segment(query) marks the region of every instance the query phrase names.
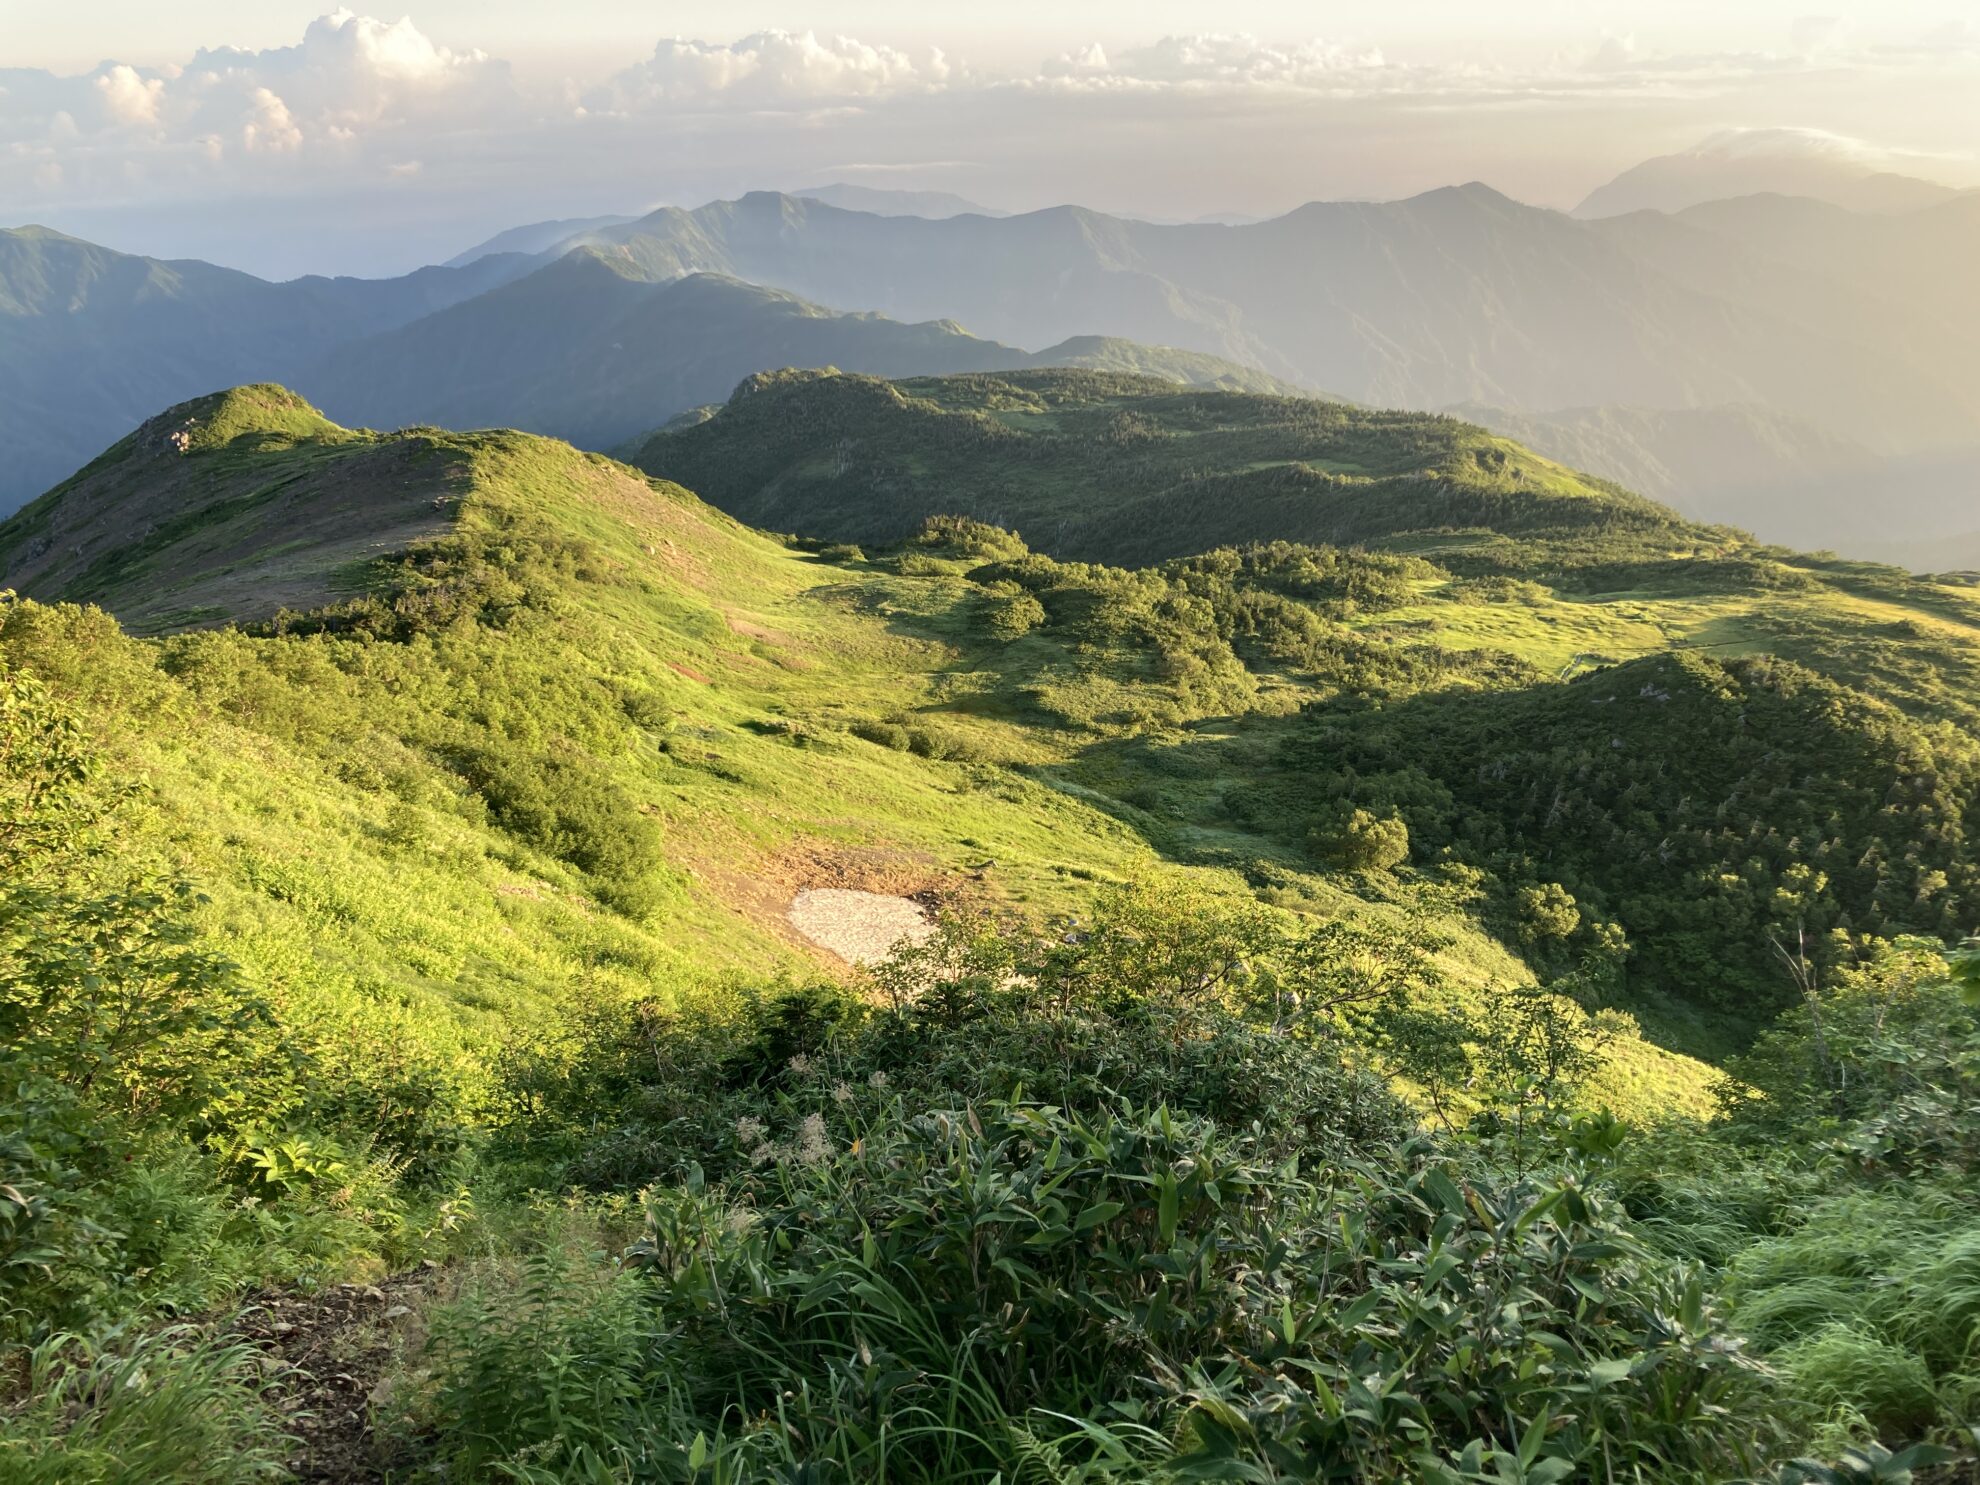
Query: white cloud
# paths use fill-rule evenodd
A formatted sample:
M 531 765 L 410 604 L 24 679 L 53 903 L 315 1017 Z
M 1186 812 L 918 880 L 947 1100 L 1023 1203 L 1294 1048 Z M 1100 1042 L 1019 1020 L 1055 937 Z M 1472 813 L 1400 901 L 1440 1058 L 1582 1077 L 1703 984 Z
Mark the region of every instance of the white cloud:
M 1799 127 L 1748 127 L 1717 131 L 1687 153 L 1700 158 L 1727 159 L 1829 159 L 1872 165 L 1886 158 L 1889 152 L 1867 141 L 1815 128 Z
M 1626 70 L 1638 60 L 1637 42 L 1633 34 L 1607 35 L 1583 63 L 1585 69 L 1592 72 L 1614 72 Z
M 288 47 L 199 49 L 169 67 L 110 61 L 77 76 L 0 67 L 0 197 L 16 221 L 40 217 L 133 245 L 118 224 L 177 211 L 170 246 L 225 257 L 203 233 L 208 203 L 227 203 L 269 243 L 310 210 L 350 242 L 371 234 L 411 254 L 393 222 L 453 237 L 452 224 L 627 209 L 664 197 L 690 203 L 776 181 L 825 179 L 834 162 L 855 159 L 921 187 L 953 189 L 1004 205 L 1075 199 L 1110 208 L 1189 217 L 1213 209 L 1277 209 L 1314 196 L 1394 194 L 1479 177 L 1529 198 L 1566 204 L 1619 167 L 1724 125 L 1807 119 L 1835 130 L 1728 131 L 1710 149 L 1880 152 L 1851 137 L 1912 119 L 1910 144 L 1944 150 L 1955 179 L 1980 178 L 1980 128 L 1969 102 L 1980 73 L 1980 35 L 1971 26 L 1867 39 L 1815 16 L 1781 29 L 1776 50 L 1665 52 L 1634 36 L 1563 32 L 1552 57 L 1519 64 L 1483 57 L 1437 60 L 1388 53 L 1359 41 L 1211 33 L 1078 47 L 1035 65 L 991 73 L 932 50 L 809 31 L 765 30 L 733 40 L 667 38 L 634 64 L 601 77 L 518 84 L 503 60 L 434 41 L 410 19 L 387 21 L 340 9 L 318 17 Z M 270 248 L 255 267 L 323 266 L 311 247 Z
M 74 186 L 86 186 L 93 170 L 106 182 L 124 177 L 118 146 L 210 160 L 236 146 L 247 154 L 293 154 L 317 146 L 342 147 L 370 132 L 481 123 L 513 96 L 506 66 L 478 51 L 456 52 L 432 43 L 409 19 L 389 23 L 339 10 L 312 21 L 296 46 L 252 52 L 231 48 L 201 49 L 183 67 L 145 68 L 109 62 L 89 73 L 65 78 L 25 68 L 0 72 L 0 144 L 31 145 L 69 141 L 88 157 L 64 177 Z
M 719 101 L 758 107 L 776 107 L 855 99 L 939 88 L 951 82 L 952 70 L 942 51 L 932 50 L 919 56 L 843 36 L 820 37 L 814 33 L 768 30 L 725 44 L 679 38 L 661 40 L 650 58 L 622 72 L 585 101 L 588 111 L 623 113 Z
M 121 124 L 147 124 L 156 122 L 165 80 L 161 77 L 146 78 L 130 65 L 117 64 L 93 77 L 93 85 L 111 122 Z
M 250 96 L 248 113 L 241 127 L 242 145 L 250 152 L 263 151 L 280 153 L 298 150 L 303 142 L 303 133 L 283 99 L 265 87 L 256 87 Z
M 1038 72 L 1045 82 L 1105 88 L 1218 90 L 1336 90 L 1347 77 L 1383 72 L 1387 64 L 1379 49 L 1351 47 L 1319 39 L 1273 44 L 1245 34 L 1210 33 L 1166 36 L 1147 46 L 1121 49 L 1110 57 L 1098 43 L 1049 59 Z

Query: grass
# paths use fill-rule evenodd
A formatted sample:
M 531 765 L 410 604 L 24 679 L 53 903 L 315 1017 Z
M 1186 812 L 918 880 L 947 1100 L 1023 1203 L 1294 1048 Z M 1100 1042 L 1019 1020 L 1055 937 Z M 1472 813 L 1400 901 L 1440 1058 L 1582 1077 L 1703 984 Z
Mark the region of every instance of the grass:
M 41 1343 L 28 1357 L 24 1404 L 0 1415 L 0 1477 L 15 1485 L 133 1485 L 168 1480 L 180 1485 L 235 1485 L 286 1478 L 286 1442 L 257 1385 L 259 1355 L 246 1346 L 218 1344 L 189 1328 L 171 1328 L 116 1344 L 100 1346 L 66 1334 Z
M 329 456 L 383 458 L 408 439 L 456 472 L 461 529 L 483 543 L 549 529 L 580 565 L 549 613 L 516 628 L 443 629 L 406 645 L 365 645 L 323 634 L 257 638 L 224 631 L 134 643 L 82 610 L 14 608 L 5 619 L 6 652 L 64 685 L 149 791 L 130 849 L 202 883 L 201 927 L 298 1018 L 380 1046 L 415 1044 L 471 1091 L 492 1049 L 552 1015 L 578 984 L 599 995 L 699 994 L 728 978 L 838 973 L 790 932 L 782 910 L 798 886 L 827 884 L 853 860 L 883 863 L 899 881 L 967 893 L 1030 915 L 1077 915 L 1095 883 L 1182 871 L 1234 902 L 1251 896 L 1261 862 L 1286 883 L 1297 913 L 1397 912 L 1217 814 L 1225 764 L 1189 745 L 1139 754 L 1043 717 L 1011 687 L 1038 687 L 1061 715 L 1120 715 L 1153 695 L 1100 660 L 1043 640 L 987 645 L 974 620 L 975 588 L 947 572 L 905 577 L 884 563 L 827 561 L 744 528 L 685 493 L 553 442 L 514 434 L 372 437 L 337 434 L 328 446 L 249 439 L 196 456 L 274 483 Z M 492 822 L 451 759 L 468 735 L 528 750 L 580 746 L 661 843 L 635 915 L 605 907 L 584 871 Z M 1703 1109 L 1708 1070 L 1642 1042 L 1619 1048 L 1609 1095 L 1638 1110 Z M 1457 913 L 1425 903 L 1465 994 L 1531 979 L 1532 971 Z M 876 718 L 940 736 L 965 762 L 876 747 L 851 730 Z M 1274 735 L 1270 692 L 1295 693 L 1266 679 L 1256 714 L 1219 722 L 1238 754 Z M 137 569 L 93 598 L 145 611 L 150 589 Z M 1179 821 L 1122 802 L 1151 787 L 1178 799 Z M 163 455 L 138 453 L 117 461 L 127 479 Z

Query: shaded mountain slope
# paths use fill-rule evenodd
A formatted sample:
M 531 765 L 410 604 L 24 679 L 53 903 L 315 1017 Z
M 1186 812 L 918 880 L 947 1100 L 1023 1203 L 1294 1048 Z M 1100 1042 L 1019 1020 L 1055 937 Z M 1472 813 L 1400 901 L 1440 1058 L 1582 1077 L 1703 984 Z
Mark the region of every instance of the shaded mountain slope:
M 684 411 L 725 398 L 745 376 L 772 368 L 833 366 L 887 377 L 1071 363 L 1127 367 L 1179 381 L 1290 391 L 1268 375 L 1202 355 L 1086 338 L 1035 355 L 974 337 L 949 320 L 907 325 L 876 314 L 832 313 L 785 293 L 704 272 L 657 283 L 625 274 L 623 262 L 581 247 L 528 277 L 387 334 L 348 345 L 302 376 L 300 387 L 343 422 L 385 426 L 424 421 L 451 427 L 510 426 L 552 434 L 595 449 L 613 446 Z

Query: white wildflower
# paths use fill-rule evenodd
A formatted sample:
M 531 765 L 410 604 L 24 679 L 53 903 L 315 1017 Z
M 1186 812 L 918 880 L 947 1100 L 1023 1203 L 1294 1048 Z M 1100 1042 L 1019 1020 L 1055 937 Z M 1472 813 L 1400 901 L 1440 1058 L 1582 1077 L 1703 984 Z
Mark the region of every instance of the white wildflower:
M 831 1092 L 831 1097 L 835 1103 L 843 1106 L 851 1103 L 854 1095 L 852 1089 L 844 1080 L 835 1083 Z
M 735 1130 L 737 1141 L 746 1147 L 753 1146 L 759 1143 L 766 1131 L 766 1126 L 763 1121 L 751 1116 L 743 1116 L 736 1119 Z
M 833 1148 L 822 1114 L 814 1113 L 807 1116 L 800 1127 L 797 1144 L 797 1158 L 805 1164 L 819 1164 L 830 1158 Z

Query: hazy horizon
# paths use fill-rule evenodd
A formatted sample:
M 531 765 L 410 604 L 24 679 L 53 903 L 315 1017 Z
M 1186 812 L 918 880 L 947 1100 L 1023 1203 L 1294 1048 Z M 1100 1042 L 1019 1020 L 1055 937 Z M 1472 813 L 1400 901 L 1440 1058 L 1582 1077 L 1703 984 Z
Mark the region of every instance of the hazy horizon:
M 131 252 L 207 259 L 279 279 L 309 272 L 387 274 L 445 258 L 508 226 L 845 181 L 871 187 L 945 191 L 1013 212 L 1071 202 L 1150 219 L 1275 215 L 1312 199 L 1392 199 L 1474 179 L 1534 205 L 1567 209 L 1638 162 L 1700 146 L 1972 186 L 1980 183 L 1980 29 L 1940 6 L 1903 4 L 1816 15 L 1785 5 L 1571 8 L 1531 2 L 1485 21 L 1440 0 L 1395 16 L 1369 5 L 1331 7 L 1322 24 L 1293 5 L 1225 5 L 1213 36 L 1179 6 L 1008 7 L 996 24 L 873 0 L 839 7 L 824 25 L 792 5 L 670 7 L 664 20 L 617 0 L 571 6 L 556 20 L 435 0 L 404 17 L 320 12 L 320 5 L 186 5 L 166 14 L 117 1 L 82 19 L 52 11 L 15 19 L 0 83 L 0 187 L 8 226 L 35 222 Z

